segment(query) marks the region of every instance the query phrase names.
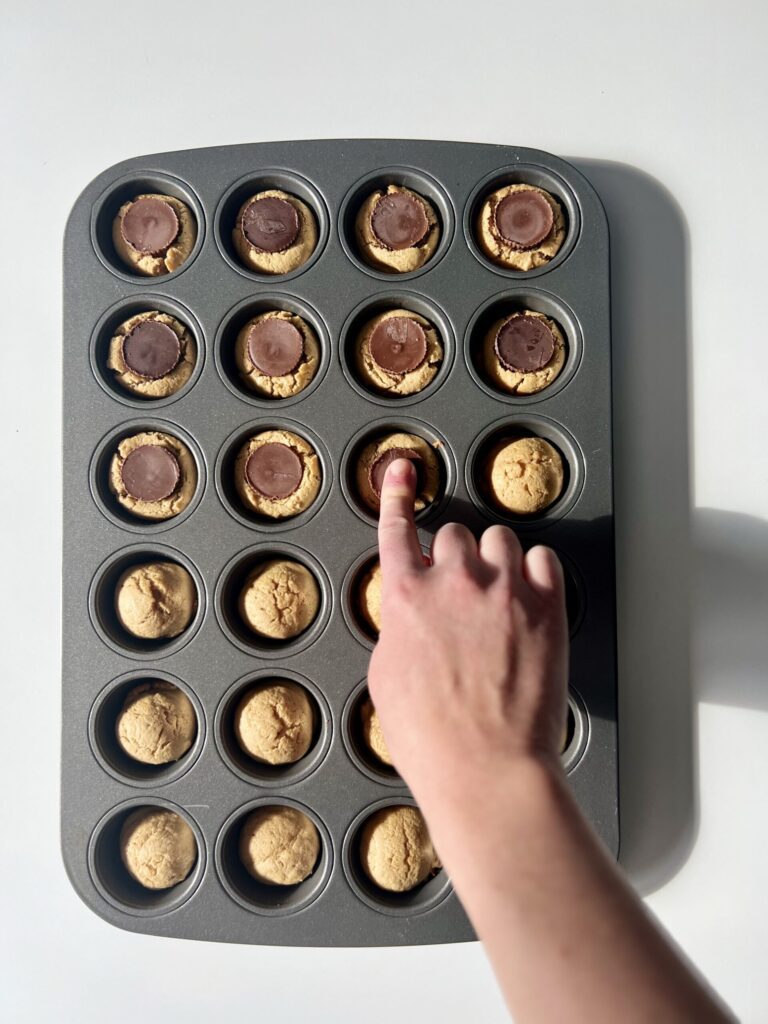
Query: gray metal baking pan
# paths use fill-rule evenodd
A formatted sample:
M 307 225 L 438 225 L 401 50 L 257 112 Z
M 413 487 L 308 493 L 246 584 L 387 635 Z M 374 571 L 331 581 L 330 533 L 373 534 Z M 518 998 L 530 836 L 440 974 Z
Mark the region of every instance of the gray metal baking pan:
M 389 426 L 408 427 L 440 445 L 444 494 L 418 521 L 425 547 L 440 524 L 457 519 L 476 531 L 501 518 L 486 504 L 474 479 L 475 456 L 497 430 L 523 429 L 551 439 L 566 456 L 569 476 L 563 497 L 539 518 L 514 524 L 526 545 L 541 540 L 561 553 L 570 583 L 572 736 L 565 756 L 570 784 L 584 812 L 613 854 L 618 852 L 617 749 L 608 225 L 593 186 L 567 162 L 543 152 L 519 147 L 405 140 L 336 140 L 252 144 L 151 155 L 125 161 L 98 175 L 79 196 L 67 224 L 64 246 L 64 472 L 62 846 L 73 887 L 92 910 L 120 928 L 157 935 L 255 944 L 365 946 L 465 941 L 475 936 L 444 871 L 403 897 L 387 896 L 367 884 L 355 856 L 357 829 L 373 808 L 412 800 L 398 776 L 378 771 L 362 758 L 349 715 L 364 684 L 372 644 L 353 620 L 349 592 L 357 570 L 375 549 L 375 525 L 355 501 L 348 468 L 360 441 Z M 231 447 L 252 430 L 285 423 L 317 443 L 325 485 L 310 513 L 269 528 L 250 520 L 233 504 L 226 468 Z M 186 439 L 198 461 L 199 489 L 187 513 L 157 525 L 123 518 L 111 504 L 102 474 L 110 444 L 141 427 L 159 427 Z M 395 400 L 372 395 L 357 383 L 347 360 L 351 332 L 363 313 L 392 304 L 424 313 L 440 328 L 446 356 L 435 382 L 418 396 Z M 275 674 L 303 682 L 315 697 L 320 723 L 315 745 L 305 760 L 287 770 L 258 774 L 240 761 L 227 737 L 227 707 L 245 682 Z M 231 581 L 249 560 L 265 552 L 291 552 L 315 569 L 324 594 L 319 624 L 298 642 L 276 650 L 251 646 L 231 623 Z M 302 312 L 317 329 L 323 349 L 321 368 L 312 386 L 288 401 L 260 401 L 241 387 L 230 363 L 232 332 L 248 313 L 271 306 Z M 559 198 L 568 218 L 568 238 L 551 263 L 527 273 L 507 271 L 487 261 L 473 241 L 473 210 L 492 187 L 518 180 L 540 185 Z M 174 312 L 195 332 L 199 353 L 196 372 L 181 393 L 160 401 L 133 400 L 114 385 L 105 366 L 105 347 L 115 323 L 144 308 Z M 534 396 L 499 395 L 484 383 L 473 362 L 478 334 L 491 315 L 520 304 L 553 315 L 568 336 L 568 362 L 554 385 Z M 377 184 L 403 183 L 430 199 L 441 219 L 440 248 L 422 270 L 400 276 L 377 272 L 359 260 L 350 227 L 358 204 Z M 109 589 L 122 567 L 156 554 L 187 564 L 199 589 L 199 613 L 189 630 L 174 642 L 142 647 L 116 632 Z M 132 767 L 114 751 L 114 715 L 126 688 L 144 678 L 173 680 L 191 695 L 199 720 L 198 741 L 180 762 L 156 771 Z M 317 250 L 303 268 L 283 277 L 258 276 L 239 265 L 229 240 L 237 207 L 248 195 L 268 186 L 281 187 L 310 203 L 320 228 Z M 313 817 L 322 836 L 322 855 L 312 876 L 298 887 L 266 889 L 251 882 L 236 858 L 237 826 L 248 809 L 265 802 L 298 805 Z M 198 243 L 183 268 L 162 278 L 136 277 L 118 261 L 108 227 L 120 203 L 146 190 L 174 195 L 186 201 L 198 219 Z M 130 881 L 116 852 L 120 824 L 131 808 L 150 805 L 173 808 L 188 818 L 200 850 L 192 875 L 173 889 L 153 893 Z

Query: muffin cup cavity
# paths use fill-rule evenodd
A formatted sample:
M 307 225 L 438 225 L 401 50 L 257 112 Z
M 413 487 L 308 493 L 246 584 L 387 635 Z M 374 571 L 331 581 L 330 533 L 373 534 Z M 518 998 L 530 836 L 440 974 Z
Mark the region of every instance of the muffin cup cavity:
M 216 490 L 225 508 L 242 525 L 263 532 L 283 532 L 303 526 L 320 510 L 332 489 L 333 479 L 333 466 L 331 457 L 325 445 L 313 431 L 299 423 L 279 417 L 266 418 L 250 422 L 239 428 L 225 440 L 217 456 L 214 471 Z M 237 491 L 235 480 L 235 467 L 239 452 L 249 439 L 268 430 L 283 430 L 301 437 L 314 451 L 320 463 L 321 483 L 317 495 L 308 507 L 296 515 L 277 519 L 262 515 L 246 506 Z
M 408 917 L 427 912 L 433 909 L 452 892 L 452 886 L 444 867 L 418 886 L 403 893 L 389 892 L 379 887 L 369 879 L 362 866 L 359 849 L 363 828 L 370 817 L 383 808 L 397 806 L 417 806 L 414 800 L 407 796 L 394 796 L 379 800 L 363 809 L 349 825 L 344 838 L 342 850 L 342 862 L 347 881 L 358 898 L 371 908 L 381 913 L 393 916 Z
M 104 642 L 117 653 L 139 660 L 151 660 L 163 658 L 178 651 L 192 639 L 202 624 L 206 610 L 206 591 L 202 576 L 192 561 L 185 555 L 175 549 L 159 544 L 146 545 L 142 544 L 122 549 L 105 560 L 97 570 L 90 585 L 88 601 L 89 614 L 94 628 Z M 174 562 L 185 568 L 193 579 L 197 593 L 197 607 L 189 624 L 179 636 L 168 638 L 146 639 L 135 636 L 122 626 L 115 609 L 116 586 L 123 573 L 135 566 L 153 562 Z
M 147 799 L 137 798 L 123 803 L 107 812 L 97 824 L 90 838 L 87 855 L 89 872 L 93 883 L 106 901 L 124 913 L 139 917 L 159 916 L 178 909 L 193 896 L 203 877 L 206 865 L 206 846 L 201 829 L 189 813 L 171 802 L 153 796 Z M 186 878 L 171 888 L 154 890 L 143 886 L 131 876 L 122 861 L 120 850 L 120 832 L 128 816 L 139 809 L 171 811 L 185 820 L 194 833 L 197 849 L 197 859 Z
M 235 774 L 245 781 L 263 787 L 284 787 L 299 782 L 317 769 L 327 754 L 330 746 L 332 733 L 332 716 L 326 699 L 318 687 L 306 677 L 277 665 L 274 669 L 265 669 L 250 673 L 233 683 L 221 699 L 216 712 L 214 727 L 216 745 L 224 761 Z M 242 698 L 251 690 L 265 684 L 285 681 L 294 683 L 304 690 L 312 707 L 314 719 L 311 745 L 305 755 L 296 762 L 274 765 L 257 761 L 246 752 L 238 741 L 235 730 L 235 713 Z
M 566 745 L 561 754 L 561 762 L 566 773 L 572 772 L 577 766 L 585 754 L 589 738 L 589 717 L 582 699 L 575 689 L 571 687 L 568 692 L 567 730 Z
M 341 458 L 340 483 L 345 499 L 354 512 L 367 523 L 376 526 L 379 519 L 365 503 L 359 493 L 356 481 L 356 472 L 359 458 L 367 445 L 390 434 L 397 433 L 407 433 L 421 437 L 435 449 L 440 475 L 439 488 L 435 499 L 425 508 L 416 513 L 415 520 L 420 525 L 438 516 L 447 504 L 455 487 L 456 471 L 453 453 L 445 437 L 425 421 L 402 417 L 393 417 L 370 423 L 357 432 L 347 445 Z
M 153 293 L 140 295 L 120 301 L 108 309 L 98 321 L 92 332 L 89 349 L 90 365 L 96 380 L 109 396 L 132 408 L 145 411 L 167 406 L 185 396 L 197 381 L 202 371 L 205 359 L 205 346 L 202 328 L 192 312 L 175 300 L 160 294 Z M 150 311 L 158 311 L 173 317 L 188 329 L 194 340 L 196 352 L 195 364 L 190 377 L 177 391 L 166 397 L 146 397 L 123 388 L 117 380 L 115 372 L 107 366 L 110 342 L 118 327 L 132 317 Z
M 155 534 L 171 529 L 192 515 L 201 500 L 206 484 L 206 465 L 201 449 L 189 433 L 177 424 L 157 419 L 144 418 L 119 425 L 100 441 L 93 455 L 89 469 L 89 479 L 91 494 L 102 514 L 112 523 L 121 529 L 143 534 Z M 110 464 L 118 446 L 123 440 L 146 431 L 162 433 L 178 439 L 189 450 L 195 465 L 197 479 L 194 493 L 188 505 L 176 515 L 162 520 L 141 519 L 120 504 L 109 485 Z
M 559 519 L 572 509 L 582 490 L 585 472 L 583 455 L 577 442 L 561 424 L 542 416 L 520 414 L 497 421 L 485 429 L 475 440 L 469 450 L 465 470 L 465 483 L 473 502 L 485 516 L 496 522 L 513 523 L 516 530 L 540 529 Z M 506 510 L 495 503 L 483 478 L 485 463 L 493 446 L 500 441 L 514 441 L 527 437 L 539 437 L 550 443 L 559 453 L 563 461 L 564 478 L 560 495 L 548 506 L 536 513 L 521 515 Z
M 385 406 L 410 406 L 429 398 L 444 383 L 451 371 L 455 353 L 455 342 L 450 321 L 444 311 L 432 301 L 419 294 L 394 289 L 383 294 L 365 300 L 356 307 L 347 318 L 341 330 L 340 339 L 340 352 L 343 371 L 350 385 L 367 400 Z M 433 379 L 419 392 L 410 395 L 384 394 L 362 380 L 356 366 L 355 354 L 360 333 L 368 322 L 381 313 L 398 309 L 406 310 L 422 316 L 435 328 L 443 349 L 443 358 Z
M 333 847 L 329 831 L 317 814 L 306 806 L 288 798 L 264 797 L 250 802 L 237 809 L 224 823 L 216 840 L 215 855 L 216 870 L 227 893 L 241 906 L 254 913 L 269 916 L 285 916 L 305 909 L 319 897 L 330 880 L 333 862 Z M 292 807 L 310 819 L 317 829 L 320 839 L 320 852 L 313 871 L 304 881 L 294 885 L 271 885 L 260 882 L 248 872 L 239 855 L 239 843 L 241 831 L 250 813 L 260 807 Z
M 359 609 L 359 589 L 365 575 L 379 559 L 378 547 L 372 547 L 362 554 L 354 561 L 345 574 L 341 589 L 342 612 L 346 623 L 350 631 L 361 644 L 372 651 L 378 638 L 377 635 L 365 621 Z
M 186 683 L 164 671 L 147 668 L 125 674 L 107 684 L 95 700 L 89 716 L 88 733 L 92 751 L 103 768 L 115 778 L 132 786 L 150 788 L 160 786 L 177 780 L 193 766 L 201 751 L 205 740 L 205 718 L 202 706 L 196 695 Z M 139 685 L 156 682 L 169 683 L 178 688 L 191 701 L 196 717 L 196 733 L 191 746 L 178 760 L 158 765 L 144 763 L 133 758 L 122 747 L 116 735 L 117 721 L 128 695 Z
M 379 280 L 410 280 L 433 269 L 440 261 L 448 250 L 454 233 L 454 216 L 452 204 L 445 190 L 433 177 L 416 168 L 403 166 L 389 166 L 372 172 L 359 179 L 349 190 L 341 204 L 338 221 L 339 236 L 346 255 L 363 272 Z M 355 229 L 355 220 L 362 205 L 369 196 L 378 190 L 386 191 L 389 185 L 401 186 L 427 199 L 434 209 L 440 223 L 440 236 L 435 252 L 421 268 L 405 273 L 389 272 L 378 269 L 366 262 L 360 252 Z
M 292 279 L 310 269 L 319 258 L 327 244 L 330 228 L 330 220 L 325 202 L 320 192 L 310 181 L 290 171 L 278 168 L 269 168 L 241 177 L 228 188 L 218 205 L 215 215 L 215 234 L 217 246 L 227 263 L 238 273 L 255 281 L 278 283 Z M 240 208 L 251 197 L 260 192 L 274 189 L 296 197 L 310 208 L 315 218 L 318 234 L 317 244 L 308 259 L 294 270 L 284 274 L 259 273 L 244 264 L 233 246 L 232 235 Z
M 378 758 L 365 742 L 362 725 L 362 708 L 369 695 L 367 680 L 364 679 L 357 684 L 345 703 L 342 715 L 342 738 L 348 754 L 358 769 L 371 780 L 390 786 L 405 788 L 405 783 L 394 767 L 387 765 Z
M 229 390 L 239 398 L 257 407 L 274 411 L 301 401 L 313 393 L 320 384 L 327 370 L 330 361 L 331 343 L 329 331 L 324 319 L 315 309 L 302 299 L 282 292 L 270 291 L 247 298 L 230 309 L 217 329 L 214 345 L 214 357 L 218 373 Z M 271 397 L 252 390 L 241 377 L 235 358 L 236 339 L 240 331 L 250 319 L 267 312 L 283 310 L 302 318 L 314 332 L 320 349 L 320 361 L 314 376 L 301 391 L 286 397 Z
M 205 235 L 205 219 L 201 203 L 191 186 L 180 179 L 157 171 L 147 170 L 132 172 L 121 177 L 111 184 L 96 201 L 92 210 L 90 230 L 93 247 L 104 266 L 124 281 L 151 286 L 177 277 L 193 263 L 202 247 Z M 112 238 L 112 225 L 122 205 L 143 194 L 155 194 L 171 196 L 183 203 L 189 208 L 196 222 L 196 238 L 191 253 L 175 271 L 154 277 L 132 271 L 117 253 Z
M 480 263 L 497 274 L 514 278 L 531 278 L 540 276 L 556 268 L 567 258 L 577 242 L 581 226 L 581 214 L 578 201 L 571 187 L 557 174 L 541 166 L 522 163 L 500 168 L 484 177 L 473 190 L 464 209 L 463 224 L 465 239 L 470 250 Z M 526 184 L 535 186 L 549 192 L 559 203 L 566 219 L 566 236 L 560 249 L 548 263 L 528 271 L 522 271 L 500 265 L 489 258 L 481 249 L 477 240 L 477 220 L 483 204 L 489 195 L 499 189 L 512 184 Z
M 331 583 L 328 575 L 318 560 L 306 550 L 289 544 L 276 542 L 257 545 L 242 551 L 231 559 L 224 568 L 217 582 L 214 599 L 216 615 L 223 632 L 237 647 L 249 654 L 256 654 L 263 658 L 284 658 L 303 650 L 316 641 L 325 629 L 330 618 L 333 600 Z M 313 574 L 320 592 L 320 604 L 316 617 L 304 631 L 294 637 L 281 640 L 258 635 L 243 620 L 238 607 L 239 598 L 248 576 L 258 565 L 276 559 L 283 559 L 300 563 Z
M 568 385 L 578 370 L 583 352 L 583 337 L 579 322 L 575 314 L 561 299 L 542 290 L 534 288 L 526 288 L 521 285 L 494 296 L 479 307 L 470 319 L 464 338 L 464 355 L 466 364 L 475 383 L 494 399 L 516 406 L 530 405 L 552 397 Z M 564 365 L 553 381 L 539 391 L 527 394 L 509 392 L 488 377 L 483 365 L 483 348 L 486 336 L 494 323 L 503 318 L 527 310 L 541 313 L 556 323 L 564 336 L 566 349 Z

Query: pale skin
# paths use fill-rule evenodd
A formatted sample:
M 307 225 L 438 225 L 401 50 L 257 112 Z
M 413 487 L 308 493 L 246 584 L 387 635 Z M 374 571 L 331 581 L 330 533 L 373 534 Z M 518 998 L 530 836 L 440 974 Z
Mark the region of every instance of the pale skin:
M 441 860 L 488 954 L 510 1010 L 518 1024 L 646 1024 L 706 1024 L 734 1020 L 641 903 L 579 811 L 560 766 L 559 747 L 566 711 L 568 640 L 562 572 L 554 552 L 540 545 L 525 553 L 509 528 L 493 525 L 479 540 L 461 524 L 447 524 L 435 534 L 429 567 L 424 561 L 413 521 L 415 470 L 407 460 L 396 460 L 387 471 L 381 501 L 379 544 L 383 581 L 381 634 L 370 663 L 369 686 L 393 760 L 423 811 Z

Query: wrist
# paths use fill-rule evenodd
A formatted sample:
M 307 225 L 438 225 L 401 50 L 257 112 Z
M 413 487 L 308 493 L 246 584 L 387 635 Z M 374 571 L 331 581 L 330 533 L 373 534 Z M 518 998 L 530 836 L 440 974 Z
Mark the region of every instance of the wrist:
M 426 817 L 438 851 L 451 871 L 450 861 L 469 861 L 475 873 L 493 869 L 498 862 L 498 849 L 509 844 L 511 839 L 533 833 L 572 799 L 558 758 L 527 754 L 514 756 L 500 764 L 467 764 L 450 771 L 436 771 L 420 784 L 412 783 L 414 795 Z

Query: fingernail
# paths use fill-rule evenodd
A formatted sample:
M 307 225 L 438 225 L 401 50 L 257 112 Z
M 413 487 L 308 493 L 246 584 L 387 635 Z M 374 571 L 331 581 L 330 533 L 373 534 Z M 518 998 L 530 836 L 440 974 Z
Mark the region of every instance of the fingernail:
M 393 461 L 387 469 L 386 478 L 395 483 L 404 483 L 408 481 L 413 470 L 412 464 L 410 460 L 400 458 Z

